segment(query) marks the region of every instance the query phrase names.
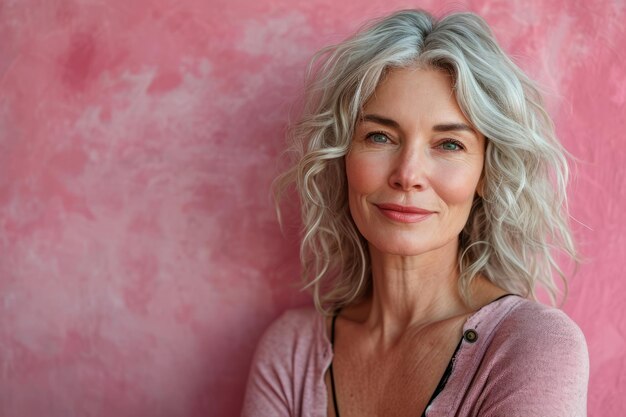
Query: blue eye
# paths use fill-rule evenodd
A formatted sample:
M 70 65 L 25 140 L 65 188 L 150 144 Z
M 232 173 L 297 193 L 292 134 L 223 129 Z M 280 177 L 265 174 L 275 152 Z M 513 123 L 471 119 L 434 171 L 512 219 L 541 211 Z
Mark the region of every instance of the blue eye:
M 385 134 L 377 132 L 374 132 L 367 135 L 368 139 L 375 143 L 383 144 L 388 142 L 390 140 L 389 139 Z
M 448 151 L 455 151 L 462 150 L 463 146 L 457 141 L 453 140 L 447 140 L 440 145 L 443 150 Z

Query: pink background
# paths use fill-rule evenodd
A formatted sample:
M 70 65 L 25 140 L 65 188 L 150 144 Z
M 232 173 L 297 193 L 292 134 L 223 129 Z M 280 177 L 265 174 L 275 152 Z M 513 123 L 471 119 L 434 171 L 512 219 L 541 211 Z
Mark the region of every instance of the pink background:
M 571 295 L 564 308 L 586 333 L 591 357 L 589 408 L 591 416 L 620 416 L 626 414 L 626 328 L 625 229 L 622 217 L 626 202 L 624 143 L 626 87 L 626 9 L 622 1 L 472 1 L 443 4 L 437 1 L 237 0 L 105 0 L 0 0 L 0 417 L 59 416 L 236 416 L 239 412 L 251 356 L 261 332 L 283 309 L 311 302 L 296 289 L 298 268 L 294 221 L 285 238 L 280 233 L 268 195 L 291 106 L 299 92 L 307 60 L 318 47 L 341 40 L 368 19 L 401 8 L 420 6 L 438 13 L 453 8 L 477 11 L 489 21 L 503 47 L 550 92 L 547 99 L 563 143 L 579 159 L 571 189 L 571 211 L 585 261 L 571 284 Z

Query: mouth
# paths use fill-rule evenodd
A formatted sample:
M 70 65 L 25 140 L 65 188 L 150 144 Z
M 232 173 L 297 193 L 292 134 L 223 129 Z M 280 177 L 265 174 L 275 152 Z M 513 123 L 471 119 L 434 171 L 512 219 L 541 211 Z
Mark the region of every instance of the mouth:
M 394 221 L 402 223 L 416 223 L 427 219 L 436 212 L 417 207 L 397 205 L 397 204 L 384 203 L 382 204 L 374 204 L 384 216 Z

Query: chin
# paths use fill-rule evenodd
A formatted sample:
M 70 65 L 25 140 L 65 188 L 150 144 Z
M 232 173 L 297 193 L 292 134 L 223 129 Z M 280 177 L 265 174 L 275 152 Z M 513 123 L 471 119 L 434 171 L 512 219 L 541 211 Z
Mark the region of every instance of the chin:
M 370 246 L 380 253 L 390 255 L 407 257 L 414 256 L 418 256 L 430 253 L 434 256 L 438 252 L 451 250 L 456 254 L 458 247 L 458 237 L 443 241 L 423 240 L 418 240 L 413 237 L 412 239 L 390 239 L 386 237 L 379 240 L 370 241 Z
M 402 243 L 404 244 L 390 244 L 390 242 L 386 242 L 380 245 L 373 244 L 377 251 L 383 254 L 401 256 L 418 256 L 429 252 L 437 248 L 437 245 L 430 245 L 418 244 L 414 243 L 410 244 Z

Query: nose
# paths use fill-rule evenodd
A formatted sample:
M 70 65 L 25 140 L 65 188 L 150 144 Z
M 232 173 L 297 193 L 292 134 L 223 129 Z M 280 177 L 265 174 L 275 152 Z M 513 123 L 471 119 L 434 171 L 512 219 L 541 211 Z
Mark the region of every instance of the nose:
M 393 164 L 389 177 L 389 185 L 394 189 L 402 191 L 421 190 L 427 188 L 428 180 L 429 163 L 428 159 L 420 149 L 412 147 L 406 147 L 399 152 Z

